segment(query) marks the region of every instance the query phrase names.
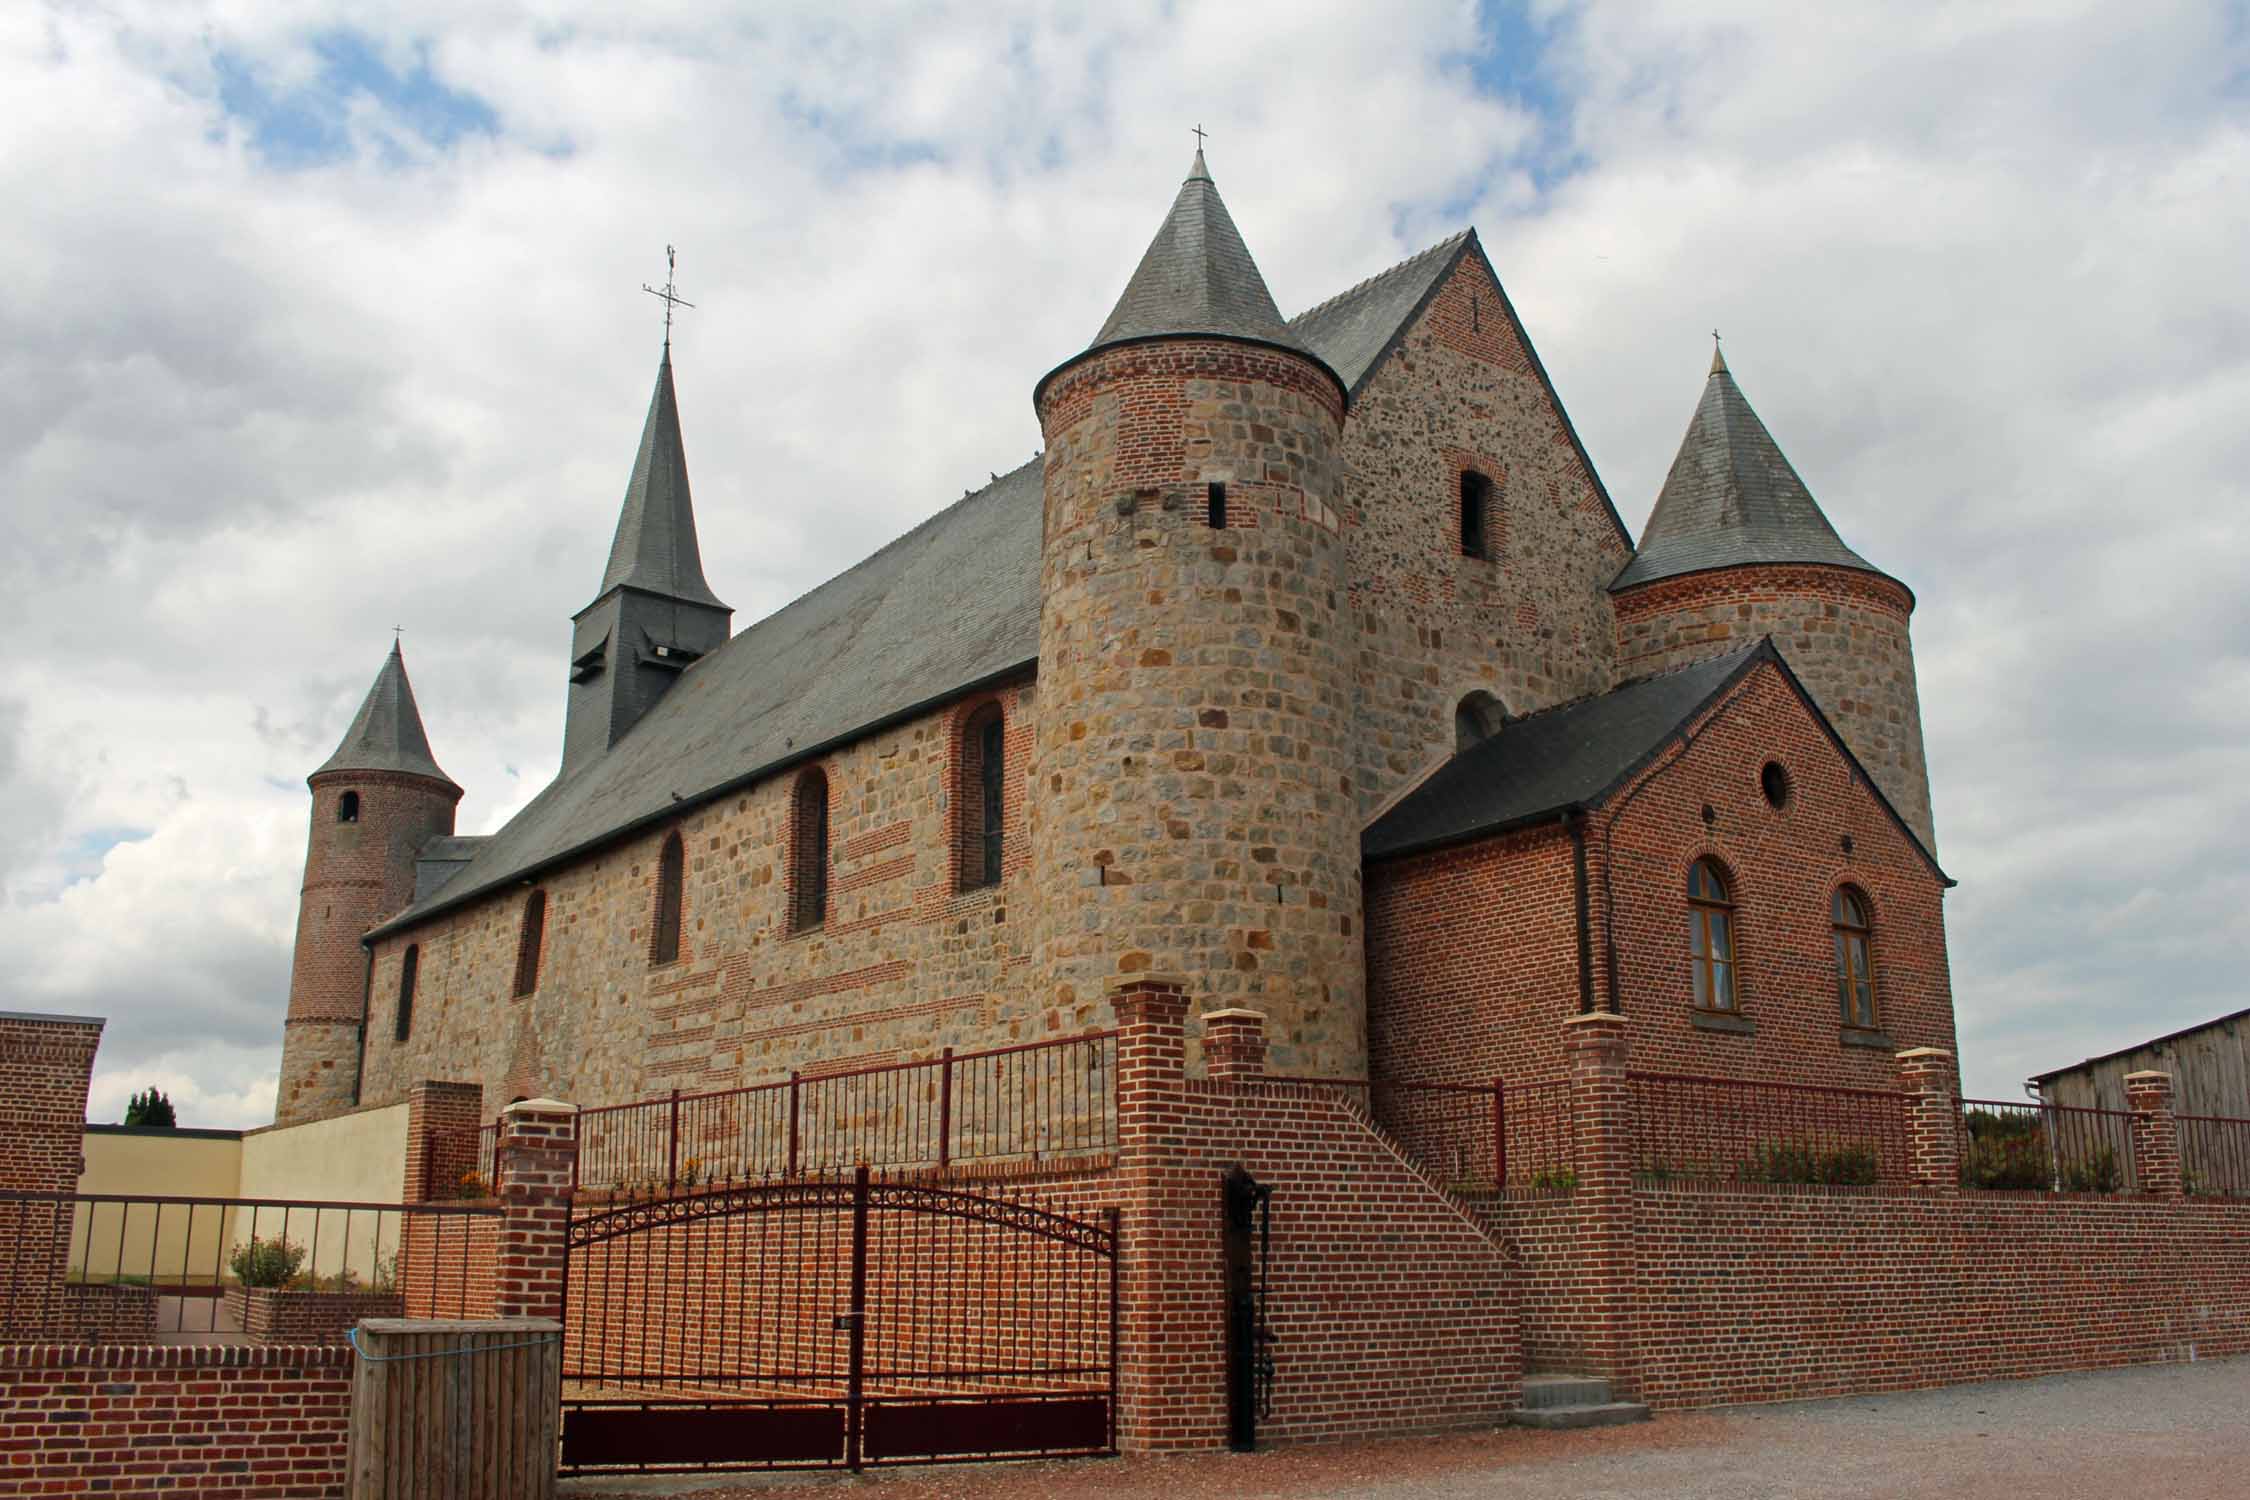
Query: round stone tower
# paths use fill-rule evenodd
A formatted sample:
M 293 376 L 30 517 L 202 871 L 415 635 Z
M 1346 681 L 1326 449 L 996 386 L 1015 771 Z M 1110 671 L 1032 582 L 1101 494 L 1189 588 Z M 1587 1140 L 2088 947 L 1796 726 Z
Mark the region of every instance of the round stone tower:
M 1842 541 L 1715 352 L 1703 396 L 1659 496 L 1635 556 L 1613 583 L 1621 676 L 1637 677 L 1732 650 L 1769 636 L 1871 778 L 1927 848 L 1934 852 L 1934 830 L 1909 626 L 1915 598 L 1905 586 L 1871 565 Z
M 1148 971 L 1178 975 L 1204 1008 L 1248 1004 L 1266 1013 L 1276 1071 L 1364 1070 L 1365 984 L 1356 806 L 1351 779 L 1349 657 L 1340 633 L 1346 588 L 1336 506 L 1345 393 L 1340 379 L 1287 330 L 1198 153 L 1189 178 L 1117 306 L 1091 347 L 1044 377 L 1034 395 L 1045 438 L 1042 603 L 1032 851 L 1040 902 L 1037 967 L 1044 1004 L 1065 1012 L 1101 1000 L 1112 977 Z
M 451 835 L 462 789 L 437 766 L 431 754 L 399 650 L 395 645 L 337 751 L 307 779 L 312 792 L 311 819 L 278 1090 L 276 1123 L 285 1124 L 331 1115 L 356 1103 L 360 1048 L 367 996 L 367 954 L 360 942 L 363 933 L 407 905 L 413 896 L 417 853 L 431 838 Z

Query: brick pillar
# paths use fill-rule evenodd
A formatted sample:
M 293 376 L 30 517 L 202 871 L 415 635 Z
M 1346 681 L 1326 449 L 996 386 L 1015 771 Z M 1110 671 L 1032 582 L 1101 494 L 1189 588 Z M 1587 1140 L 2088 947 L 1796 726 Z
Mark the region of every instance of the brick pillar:
M 567 1228 L 576 1155 L 577 1106 L 554 1100 L 540 1099 L 513 1103 L 502 1113 L 498 1194 L 503 1211 L 495 1281 L 494 1312 L 497 1317 L 562 1318 L 564 1273 L 567 1261 Z
M 0 1011 L 0 1189 L 46 1193 L 75 1193 L 84 1169 L 83 1147 L 90 1076 L 103 1025 L 99 1018 Z M 69 1204 L 0 1204 L 0 1336 L 31 1339 L 59 1336 L 69 1319 L 61 1296 L 69 1262 L 73 1217 Z
M 1589 1373 L 1604 1374 L 1620 1397 L 1638 1392 L 1632 1356 L 1631 1324 L 1636 1287 L 1633 1171 L 1637 1153 L 1633 1101 L 1627 1076 L 1629 1054 L 1627 1017 L 1614 1012 L 1590 1012 L 1574 1016 L 1564 1024 L 1574 1120 L 1574 1202 L 1578 1217 L 1577 1269 L 1584 1334 L 1581 1355 Z
M 2183 1196 L 2184 1182 L 2171 1075 L 2161 1071 L 2139 1071 L 2124 1076 L 2129 1110 L 2133 1111 L 2131 1139 L 2134 1177 L 2138 1192 L 2174 1200 Z
M 1914 1185 L 1927 1190 L 1949 1193 L 1958 1191 L 1960 1179 L 1960 1125 L 1953 1053 L 1943 1049 L 1920 1047 L 1896 1053 L 1899 1087 L 1906 1095 L 1909 1168 Z
M 1203 1049 L 1208 1081 L 1235 1086 L 1264 1078 L 1267 1051 L 1264 1033 L 1265 1015 L 1250 1009 L 1227 1009 L 1205 1013 L 1201 1018 L 1204 1032 Z
M 478 1084 L 425 1081 L 414 1084 L 408 1094 L 407 1148 L 404 1201 L 414 1203 L 461 1197 L 463 1180 L 478 1168 L 478 1131 L 481 1125 L 482 1089 Z

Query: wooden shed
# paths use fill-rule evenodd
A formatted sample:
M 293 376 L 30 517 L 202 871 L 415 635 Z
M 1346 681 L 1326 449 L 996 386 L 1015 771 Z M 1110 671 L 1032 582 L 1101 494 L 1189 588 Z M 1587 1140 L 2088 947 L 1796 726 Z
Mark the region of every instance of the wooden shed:
M 2250 1117 L 2250 1010 L 2243 1010 L 2124 1049 L 2033 1077 L 2043 1103 L 2120 1110 L 2126 1109 L 2125 1075 L 2146 1069 L 2167 1072 L 2174 1078 L 2174 1109 L 2182 1114 Z

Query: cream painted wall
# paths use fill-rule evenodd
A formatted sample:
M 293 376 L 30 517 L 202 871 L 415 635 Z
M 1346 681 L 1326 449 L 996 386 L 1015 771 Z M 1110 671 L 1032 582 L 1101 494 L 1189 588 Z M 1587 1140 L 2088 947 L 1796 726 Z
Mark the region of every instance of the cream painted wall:
M 212 1206 L 99 1204 L 77 1207 L 71 1245 L 70 1274 L 96 1280 L 163 1273 L 166 1279 L 214 1279 L 224 1265 L 230 1213 Z M 84 1168 L 77 1188 L 81 1195 L 124 1195 L 211 1199 L 237 1196 L 243 1140 L 234 1134 L 206 1136 L 174 1132 L 128 1133 L 88 1130 L 83 1141 Z
M 404 1197 L 407 1106 L 401 1103 L 288 1126 L 270 1127 L 244 1135 L 239 1195 L 249 1199 L 396 1204 Z M 401 1227 L 399 1216 L 340 1210 L 291 1210 L 284 1225 L 273 1210 L 237 1210 L 237 1237 L 282 1235 L 308 1250 L 307 1272 L 324 1276 L 348 1269 L 365 1281 L 396 1254 Z

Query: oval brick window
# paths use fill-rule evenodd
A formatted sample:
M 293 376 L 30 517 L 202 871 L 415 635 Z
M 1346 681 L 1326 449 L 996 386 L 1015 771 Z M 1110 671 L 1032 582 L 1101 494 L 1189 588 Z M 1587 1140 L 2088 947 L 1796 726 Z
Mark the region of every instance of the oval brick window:
M 1785 807 L 1789 800 L 1791 791 L 1790 780 L 1783 766 L 1778 761 L 1767 761 L 1760 772 L 1760 783 L 1763 794 L 1768 803 L 1777 810 Z

